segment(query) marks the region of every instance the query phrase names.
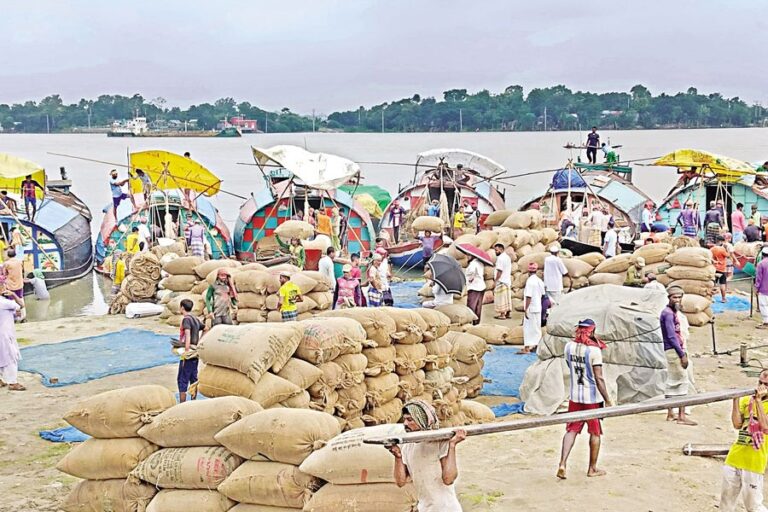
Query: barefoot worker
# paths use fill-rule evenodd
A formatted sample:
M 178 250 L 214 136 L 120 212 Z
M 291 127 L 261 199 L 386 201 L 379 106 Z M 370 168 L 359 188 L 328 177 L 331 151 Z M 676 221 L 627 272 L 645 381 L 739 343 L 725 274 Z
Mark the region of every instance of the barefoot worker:
M 602 350 L 606 345 L 594 335 L 596 326 L 592 319 L 583 319 L 577 326 L 574 340 L 567 343 L 564 350 L 564 356 L 570 372 L 570 396 L 568 412 L 592 410 L 611 405 L 602 370 Z M 590 434 L 589 449 L 590 457 L 587 475 L 591 477 L 602 476 L 606 472 L 597 468 L 597 463 L 601 441 L 602 431 L 599 419 L 586 420 L 588 432 Z M 579 421 L 566 424 L 566 433 L 563 439 L 561 457 L 556 477 L 566 480 L 566 469 L 567 461 L 578 434 L 582 432 L 585 421 Z
M 290 272 L 282 271 L 279 276 L 280 286 L 278 293 L 280 300 L 280 309 L 281 317 L 283 322 L 293 321 L 297 321 L 298 313 L 298 308 L 297 303 L 303 301 L 299 287 L 294 283 L 290 281 L 291 276 Z
M 186 401 L 187 394 L 189 387 L 197 382 L 198 378 L 198 358 L 196 349 L 201 336 L 203 326 L 199 319 L 192 312 L 194 305 L 190 299 L 184 299 L 180 302 L 180 306 L 183 316 L 180 328 L 180 343 L 183 350 L 180 354 L 180 360 L 177 377 L 177 381 L 179 392 L 179 402 L 182 403 Z M 195 399 L 195 393 L 192 393 L 191 399 Z
M 494 245 L 494 250 L 497 256 L 495 271 L 494 303 L 494 307 L 496 314 L 495 319 L 508 319 L 512 310 L 511 295 L 511 279 L 512 265 L 510 257 L 505 251 L 505 247 L 502 244 L 498 243 Z
M 458 475 L 456 455 L 456 446 L 466 438 L 466 430 L 456 430 L 454 435 L 449 441 L 410 443 L 388 447 L 395 457 L 394 478 L 398 487 L 403 487 L 409 482 L 413 482 L 418 498 L 418 512 L 462 512 L 455 490 L 454 483 Z M 440 428 L 436 412 L 432 405 L 420 400 L 413 400 L 406 403 L 403 408 L 403 423 L 407 433 Z
M 669 302 L 660 315 L 661 330 L 667 362 L 667 379 L 665 393 L 666 398 L 680 397 L 688 395 L 689 382 L 687 374 L 688 359 L 681 343 L 681 327 L 677 315 L 684 292 L 681 287 L 673 285 L 667 288 Z M 668 412 L 667 421 L 675 421 L 679 424 L 693 426 L 697 424 L 686 417 L 685 408 L 680 406 L 676 419 L 671 408 Z

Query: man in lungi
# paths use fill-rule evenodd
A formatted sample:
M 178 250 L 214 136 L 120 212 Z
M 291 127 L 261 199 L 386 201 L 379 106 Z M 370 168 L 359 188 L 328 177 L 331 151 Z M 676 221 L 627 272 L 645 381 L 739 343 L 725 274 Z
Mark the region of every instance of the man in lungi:
M 278 291 L 280 302 L 280 307 L 281 317 L 283 322 L 293 321 L 297 321 L 298 313 L 298 308 L 297 303 L 303 301 L 299 287 L 294 283 L 289 281 L 291 276 L 289 272 L 284 271 L 280 273 L 279 279 L 281 286 Z
M 687 355 L 682 347 L 681 338 L 681 327 L 676 313 L 680 307 L 684 292 L 680 286 L 672 285 L 667 288 L 668 304 L 661 313 L 660 318 L 661 329 L 667 363 L 667 379 L 665 393 L 666 398 L 687 396 L 689 387 L 689 381 L 687 373 L 688 363 Z M 676 418 L 673 409 L 668 409 L 667 421 L 675 421 L 679 424 L 693 426 L 698 424 L 687 418 L 684 407 L 680 407 Z
M 494 306 L 496 314 L 495 319 L 509 319 L 512 310 L 511 295 L 511 277 L 512 265 L 510 256 L 506 253 L 503 244 L 495 244 L 494 249 L 497 256 L 495 271 Z
M 542 300 L 546 293 L 544 282 L 537 276 L 538 266 L 535 262 L 531 262 L 528 266 L 529 277 L 527 278 L 524 290 L 524 314 L 523 325 L 524 347 L 520 353 L 527 354 L 536 351 L 538 345 L 542 338 L 542 319 L 543 307 Z

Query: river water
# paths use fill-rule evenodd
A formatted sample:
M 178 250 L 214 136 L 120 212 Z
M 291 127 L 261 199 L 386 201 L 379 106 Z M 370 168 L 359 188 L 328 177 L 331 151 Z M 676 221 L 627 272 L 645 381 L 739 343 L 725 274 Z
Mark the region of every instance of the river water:
M 0 134 L 0 150 L 38 163 L 47 168 L 49 179 L 58 179 L 58 168 L 64 165 L 74 183 L 73 190 L 91 209 L 94 219 L 92 229 L 95 239 L 102 217 L 101 209 L 110 201 L 108 170 L 127 163 L 127 152 L 154 149 L 162 149 L 180 153 L 189 151 L 193 157 L 222 178 L 222 189 L 244 196 L 264 186 L 258 168 L 237 163 L 253 163 L 249 146 L 268 147 L 279 144 L 295 144 L 313 151 L 335 153 L 359 162 L 387 162 L 391 164 L 361 164 L 366 184 L 380 185 L 394 194 L 399 186 L 412 180 L 414 169 L 411 165 L 419 152 L 437 148 L 462 148 L 483 154 L 504 165 L 511 174 L 559 168 L 578 153 L 561 148 L 567 143 L 584 141 L 585 133 L 571 132 L 517 132 L 509 133 L 345 134 L 341 133 L 257 134 L 236 138 L 150 138 L 132 139 L 110 138 L 105 135 L 50 135 Z M 601 140 L 624 146 L 617 150 L 623 160 L 650 159 L 679 148 L 689 147 L 708 150 L 752 162 L 768 161 L 768 128 L 744 129 L 601 131 Z M 50 304 L 44 306 L 33 299 L 29 301 L 29 320 L 36 320 L 105 313 L 109 284 L 99 276 L 91 276 L 53 290 Z M 662 199 L 677 180 L 671 169 L 636 166 L 634 174 L 634 183 L 656 200 Z M 545 190 L 551 174 L 539 174 L 510 181 L 516 186 L 506 188 L 507 206 L 514 207 Z M 212 201 L 231 228 L 234 224 L 242 199 L 220 193 Z M 98 163 L 57 156 L 50 153 L 59 153 L 106 162 Z

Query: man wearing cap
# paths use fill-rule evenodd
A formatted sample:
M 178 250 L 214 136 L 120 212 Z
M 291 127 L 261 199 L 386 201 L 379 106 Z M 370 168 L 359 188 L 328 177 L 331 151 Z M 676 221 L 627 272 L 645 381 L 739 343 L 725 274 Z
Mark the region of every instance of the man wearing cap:
M 495 319 L 509 319 L 512 307 L 511 298 L 511 278 L 512 264 L 510 256 L 506 253 L 503 245 L 499 243 L 494 245 L 494 250 L 497 256 L 495 268 L 494 307 L 496 314 Z
M 362 305 L 362 294 L 359 280 L 352 277 L 352 265 L 346 263 L 342 268 L 342 276 L 336 280 L 333 309 L 342 309 L 354 307 Z
M 602 367 L 603 363 L 602 350 L 607 346 L 594 335 L 596 325 L 592 319 L 584 319 L 579 322 L 576 329 L 574 340 L 568 342 L 564 349 L 564 357 L 570 373 L 570 388 L 568 412 L 586 411 L 612 406 L 603 375 Z M 607 473 L 596 466 L 600 448 L 602 431 L 599 419 L 586 420 L 588 432 L 590 436 L 589 447 L 589 465 L 587 476 L 592 477 L 602 476 Z M 566 479 L 566 469 L 567 461 L 578 434 L 582 432 L 585 421 L 579 421 L 566 424 L 566 433 L 563 439 L 561 457 L 557 473 L 557 478 Z
M 618 234 L 615 228 L 615 224 L 613 219 L 608 220 L 608 229 L 605 235 L 603 245 L 603 252 L 606 258 L 616 256 L 618 249 Z
M 440 207 L 439 202 L 437 199 L 433 199 L 427 209 L 427 215 L 433 217 L 440 217 Z
M 527 278 L 524 290 L 524 316 L 523 323 L 524 347 L 521 353 L 525 354 L 535 352 L 538 345 L 542 337 L 542 299 L 546 292 L 544 282 L 537 276 L 538 266 L 535 262 L 530 262 L 528 268 L 529 277 Z
M 645 260 L 641 257 L 637 257 L 634 263 L 631 263 L 627 271 L 627 275 L 623 286 L 637 287 L 641 287 L 648 281 L 642 274 L 642 270 L 645 266 Z
M 299 287 L 294 283 L 290 281 L 291 274 L 286 271 L 281 271 L 279 277 L 281 286 L 278 291 L 280 299 L 280 311 L 283 322 L 293 321 L 297 321 L 298 311 L 297 303 L 303 301 Z
M 761 252 L 762 258 L 756 267 L 755 284 L 758 300 L 758 307 L 762 320 L 762 324 L 757 327 L 759 329 L 768 329 L 768 245 L 762 248 Z
M 560 248 L 559 244 L 554 243 L 549 247 L 550 255 L 545 258 L 544 265 L 543 280 L 547 295 L 553 304 L 559 304 L 563 288 L 563 276 L 567 275 L 567 269 L 559 256 Z
M 681 328 L 677 315 L 684 292 L 681 287 L 674 285 L 667 288 L 668 304 L 662 311 L 660 318 L 660 323 L 667 363 L 667 379 L 665 393 L 666 398 L 686 396 L 688 392 L 689 382 L 687 374 L 688 358 L 682 347 L 680 334 Z M 672 409 L 668 409 L 667 421 L 675 421 L 679 424 L 693 426 L 697 424 L 686 417 L 685 408 L 680 406 L 676 419 Z

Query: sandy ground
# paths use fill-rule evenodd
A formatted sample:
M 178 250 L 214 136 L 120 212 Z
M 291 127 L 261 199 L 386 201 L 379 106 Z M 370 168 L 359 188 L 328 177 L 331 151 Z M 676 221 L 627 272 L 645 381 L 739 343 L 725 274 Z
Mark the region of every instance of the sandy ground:
M 663 414 L 655 413 L 605 420 L 601 466 L 609 472 L 604 478 L 587 478 L 587 435 L 579 437 L 571 457 L 568 480 L 555 479 L 563 426 L 470 438 L 459 447 L 460 474 L 458 488 L 465 511 L 508 510 L 545 511 L 617 511 L 714 510 L 718 504 L 722 459 L 683 456 L 681 449 L 686 443 L 729 444 L 736 436 L 729 422 L 730 401 L 695 408 L 692 416 L 700 426 L 688 427 L 666 422 Z M 55 470 L 56 461 L 69 449 L 67 445 L 45 442 L 38 437 L 38 430 L 64 426 L 61 416 L 77 399 L 120 387 L 153 382 L 174 389 L 176 366 L 169 365 L 60 388 L 44 388 L 36 375 L 20 374 L 20 380 L 29 390 L 20 394 L 0 389 L 0 511 L 53 511 L 77 480 Z M 19 325 L 17 333 L 23 345 L 55 342 L 132 327 L 143 327 L 170 334 L 176 331 L 151 319 L 136 321 L 113 317 L 81 317 L 72 319 Z M 713 357 L 710 327 L 693 329 L 690 345 L 699 391 L 753 385 L 757 378 L 746 376 L 738 365 L 738 350 L 733 355 Z M 748 319 L 746 313 L 729 313 L 718 316 L 716 334 L 719 351 L 738 348 L 740 342 L 756 345 L 765 342 L 762 332 L 754 329 L 756 321 Z M 768 363 L 768 350 L 754 350 L 749 356 Z M 482 398 L 488 404 L 505 400 L 496 398 Z M 519 317 L 508 322 L 520 322 Z

